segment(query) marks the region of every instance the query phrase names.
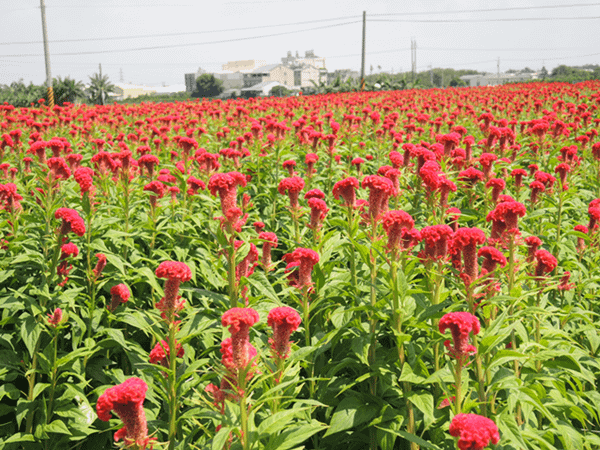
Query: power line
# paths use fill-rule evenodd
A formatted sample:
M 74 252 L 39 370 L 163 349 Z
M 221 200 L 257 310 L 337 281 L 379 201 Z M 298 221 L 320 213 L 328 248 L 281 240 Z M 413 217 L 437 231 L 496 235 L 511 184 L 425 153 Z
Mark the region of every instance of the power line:
M 338 24 L 332 24 L 323 26 L 291 31 L 270 34 L 268 35 L 255 36 L 239 38 L 234 38 L 225 40 L 194 43 L 167 45 L 155 46 L 120 49 L 79 52 L 72 52 L 54 53 L 53 56 L 76 56 L 97 54 L 118 53 L 123 53 L 135 51 L 153 50 L 196 46 L 218 44 L 241 41 L 265 38 L 291 34 L 315 30 L 347 25 L 352 24 L 359 23 L 362 21 L 355 21 Z M 29 57 L 43 56 L 40 54 L 15 54 L 13 55 L 0 55 L 0 58 Z
M 393 22 L 397 23 L 399 22 L 404 23 L 408 22 L 415 23 L 462 23 L 485 22 L 501 22 L 524 21 L 555 21 L 578 20 L 593 20 L 600 19 L 600 16 L 584 16 L 582 17 L 566 17 L 544 18 L 506 18 L 484 19 L 409 19 L 370 19 L 369 22 Z
M 300 22 L 279 24 L 248 27 L 227 29 L 172 33 L 122 36 L 105 37 L 89 38 L 73 39 L 53 40 L 48 42 L 53 43 L 65 43 L 74 42 L 97 41 L 126 40 L 140 38 L 154 38 L 180 36 L 214 33 L 240 31 L 269 28 L 310 24 L 343 20 L 352 19 L 358 19 L 358 16 L 348 16 L 336 18 L 313 20 Z M 21 42 L 0 42 L 0 45 L 12 45 L 35 44 L 39 44 L 43 41 L 23 41 Z
M 463 10 L 437 11 L 420 12 L 398 13 L 374 14 L 370 14 L 370 16 L 394 16 L 401 15 L 399 16 L 417 15 L 448 14 L 482 12 L 495 12 L 504 11 L 527 10 L 551 9 L 581 7 L 600 6 L 600 3 L 588 3 L 585 4 L 550 5 L 520 7 L 498 8 L 474 10 L 475 9 Z

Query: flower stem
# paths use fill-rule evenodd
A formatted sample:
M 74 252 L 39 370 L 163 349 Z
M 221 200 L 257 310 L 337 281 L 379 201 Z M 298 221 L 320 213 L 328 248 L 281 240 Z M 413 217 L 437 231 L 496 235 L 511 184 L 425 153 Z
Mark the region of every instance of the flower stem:
M 170 414 L 169 421 L 169 443 L 168 450 L 175 450 L 176 441 L 177 407 L 177 392 L 176 385 L 177 381 L 176 368 L 177 348 L 175 337 L 177 325 L 175 324 L 174 320 L 169 320 L 169 337 L 167 342 L 169 353 L 169 369 L 170 369 L 168 378 L 169 402 L 169 410 Z

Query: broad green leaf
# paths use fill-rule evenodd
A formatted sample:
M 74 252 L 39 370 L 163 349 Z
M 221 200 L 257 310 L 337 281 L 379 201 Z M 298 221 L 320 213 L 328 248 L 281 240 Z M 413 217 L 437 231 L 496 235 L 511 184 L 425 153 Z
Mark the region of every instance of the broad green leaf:
M 379 408 L 375 405 L 365 404 L 363 401 L 356 397 L 346 397 L 337 407 L 331 419 L 330 426 L 324 437 L 356 427 L 366 422 L 371 421 L 377 414 Z
M 409 442 L 413 442 L 419 445 L 424 448 L 435 450 L 443 450 L 442 448 L 434 444 L 430 443 L 415 435 L 409 433 L 402 430 L 393 430 L 381 427 L 375 427 L 388 433 L 401 437 Z

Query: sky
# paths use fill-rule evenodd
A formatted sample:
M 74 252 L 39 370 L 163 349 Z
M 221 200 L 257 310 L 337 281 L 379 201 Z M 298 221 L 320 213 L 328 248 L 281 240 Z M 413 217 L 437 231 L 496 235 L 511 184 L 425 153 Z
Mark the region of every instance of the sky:
M 500 72 L 528 67 L 538 71 L 543 65 L 550 71 L 559 64 L 576 65 L 600 63 L 600 39 L 597 32 L 600 21 L 600 2 L 581 0 L 506 0 L 502 2 L 487 0 L 415 0 L 411 1 L 385 0 L 358 1 L 354 0 L 143 0 L 45 0 L 51 71 L 53 77 L 68 77 L 85 82 L 101 68 L 113 83 L 121 81 L 152 86 L 184 84 L 184 73 L 195 73 L 199 67 L 209 72 L 221 70 L 221 66 L 229 61 L 255 59 L 272 64 L 280 62 L 288 51 L 302 55 L 308 50 L 325 59 L 327 70 L 346 69 L 361 70 L 362 12 L 366 11 L 366 73 L 393 72 L 409 71 L 411 67 L 411 39 L 417 43 L 417 71 L 438 67 L 496 72 L 499 64 Z M 41 84 L 46 80 L 40 0 L 0 0 L 0 85 L 21 80 Z

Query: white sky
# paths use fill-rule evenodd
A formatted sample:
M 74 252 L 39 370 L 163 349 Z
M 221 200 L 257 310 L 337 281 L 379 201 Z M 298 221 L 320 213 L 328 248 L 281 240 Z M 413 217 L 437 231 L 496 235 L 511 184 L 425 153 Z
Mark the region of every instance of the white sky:
M 366 74 L 381 65 L 382 71 L 409 71 L 411 66 L 410 42 L 413 37 L 417 43 L 417 70 L 426 70 L 428 66 L 496 72 L 498 56 L 501 70 L 525 68 L 540 69 L 544 63 L 548 71 L 560 64 L 577 65 L 600 62 L 600 3 L 590 0 L 507 0 L 501 2 L 489 0 L 371 0 L 360 2 L 353 0 L 171 0 L 46 0 L 46 9 L 52 76 L 69 77 L 86 82 L 92 74 L 97 72 L 99 63 L 112 82 L 119 82 L 121 68 L 125 82 L 152 85 L 184 84 L 184 74 L 194 72 L 200 67 L 208 71 L 219 71 L 226 61 L 254 59 L 276 64 L 289 51 L 303 53 L 312 49 L 317 56 L 325 57 L 328 70 L 349 68 L 360 71 L 362 12 L 367 11 L 366 48 Z M 45 81 L 40 0 L 0 0 L 0 85 L 21 79 L 39 84 Z M 533 7 L 508 11 L 474 12 L 480 10 Z M 170 46 L 162 49 L 131 50 L 157 46 Z M 565 8 L 539 8 L 560 5 L 572 5 Z M 179 36 L 155 36 L 175 33 L 187 33 Z M 255 36 L 279 34 L 287 34 L 250 39 Z M 523 20 L 528 18 L 548 18 L 552 20 Z M 425 20 L 458 21 L 429 23 Z

